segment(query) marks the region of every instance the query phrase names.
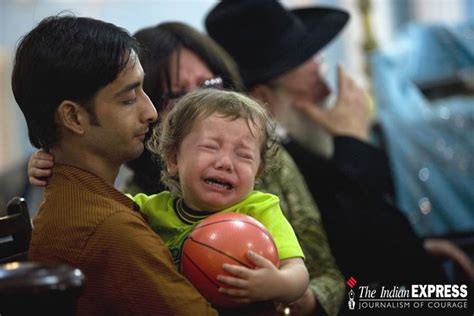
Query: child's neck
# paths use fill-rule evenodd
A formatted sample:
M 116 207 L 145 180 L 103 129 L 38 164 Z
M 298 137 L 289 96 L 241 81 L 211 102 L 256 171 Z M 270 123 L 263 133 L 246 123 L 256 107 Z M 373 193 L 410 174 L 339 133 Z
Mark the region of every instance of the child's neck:
M 217 213 L 215 212 L 205 211 L 199 210 L 195 210 L 186 205 L 186 204 L 182 198 L 179 198 L 175 200 L 175 210 L 178 217 L 184 222 L 189 224 L 193 224 L 204 219 L 211 215 Z

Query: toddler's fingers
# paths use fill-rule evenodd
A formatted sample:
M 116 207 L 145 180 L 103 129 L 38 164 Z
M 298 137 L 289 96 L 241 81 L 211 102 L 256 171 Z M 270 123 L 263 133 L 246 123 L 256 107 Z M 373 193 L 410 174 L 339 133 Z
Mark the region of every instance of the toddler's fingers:
M 50 153 L 46 152 L 42 150 L 40 150 L 34 154 L 35 159 L 46 160 L 54 161 L 54 155 L 53 155 Z
M 54 161 L 52 160 L 46 160 L 40 159 L 42 160 L 36 160 L 35 164 L 35 168 L 44 169 L 51 169 L 54 165 Z
M 218 281 L 223 283 L 227 285 L 239 288 L 244 288 L 248 286 L 248 281 L 244 279 L 237 278 L 230 276 L 218 275 L 217 278 Z
M 30 170 L 29 175 L 30 177 L 39 178 L 45 178 L 50 176 L 52 172 L 52 170 L 50 169 L 42 169 L 34 168 Z
M 273 267 L 273 263 L 269 260 L 266 258 L 252 251 L 248 251 L 247 255 L 248 259 L 252 261 L 257 267 Z
M 231 288 L 220 287 L 219 290 L 218 288 L 219 293 L 225 294 L 236 298 L 237 299 L 244 300 L 248 300 L 247 295 L 248 297 L 248 293 L 246 290 Z
M 225 271 L 230 273 L 235 276 L 242 278 L 248 278 L 250 275 L 251 270 L 245 267 L 236 265 L 229 264 L 225 264 L 222 266 Z
M 36 186 L 41 187 L 45 187 L 47 185 L 47 181 L 45 180 L 40 180 L 36 178 L 30 177 L 29 176 L 29 180 L 30 184 Z

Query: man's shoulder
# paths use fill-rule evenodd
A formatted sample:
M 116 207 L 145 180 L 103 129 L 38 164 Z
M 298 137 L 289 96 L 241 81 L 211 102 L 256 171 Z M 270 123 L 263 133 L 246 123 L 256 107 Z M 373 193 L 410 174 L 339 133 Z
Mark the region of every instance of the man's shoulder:
M 91 213 L 88 217 L 94 217 L 100 214 L 111 214 L 120 211 L 129 211 L 133 209 L 134 203 L 125 195 L 98 177 L 90 173 L 71 166 L 61 165 L 57 165 L 53 171 L 53 175 L 45 191 L 44 202 L 39 210 L 56 210 L 61 208 L 71 216 L 75 213 L 79 213 L 86 217 L 86 213 Z
M 125 217 L 134 220 L 141 219 L 140 213 L 133 208 L 134 203 L 127 197 L 117 191 L 112 195 L 105 194 L 104 192 L 90 190 L 79 185 L 73 182 L 66 182 L 55 188 L 47 188 L 45 194 L 44 200 L 37 215 L 33 221 L 35 229 L 38 234 L 53 235 L 60 238 L 63 233 L 67 235 L 63 237 L 71 236 L 70 232 L 75 232 L 79 235 L 89 235 L 93 233 L 102 222 L 109 220 L 114 220 L 122 217 L 113 216 L 119 213 L 123 213 Z
M 98 212 L 113 213 L 119 210 L 130 210 L 133 205 L 132 201 L 124 195 L 117 194 L 117 196 L 104 194 L 103 192 L 95 192 L 86 189 L 73 183 L 65 183 L 59 188 L 52 191 L 46 189 L 44 201 L 40 209 L 52 209 L 63 208 L 68 212 L 72 213 L 77 211 L 83 213 L 88 212 L 88 210 L 98 213 Z
M 139 230 L 146 228 L 146 223 L 139 212 L 110 197 L 95 193 L 72 186 L 65 186 L 64 189 L 55 191 L 54 194 L 47 194 L 38 214 L 33 220 L 34 228 L 30 249 L 40 257 L 46 253 L 53 254 L 62 260 L 75 263 L 82 257 L 85 250 L 91 248 L 91 241 L 96 240 L 103 240 L 107 237 L 110 241 L 98 244 L 105 245 L 115 241 L 126 239 L 130 231 Z M 98 249 L 101 247 L 95 246 L 92 249 Z

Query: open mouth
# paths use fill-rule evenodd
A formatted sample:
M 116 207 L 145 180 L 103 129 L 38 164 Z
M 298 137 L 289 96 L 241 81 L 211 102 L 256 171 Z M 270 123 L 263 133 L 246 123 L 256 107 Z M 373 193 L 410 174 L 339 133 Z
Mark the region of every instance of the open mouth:
M 229 190 L 233 189 L 233 185 L 230 183 L 224 181 L 211 178 L 206 178 L 208 179 L 204 179 L 204 182 L 210 185 L 227 190 Z

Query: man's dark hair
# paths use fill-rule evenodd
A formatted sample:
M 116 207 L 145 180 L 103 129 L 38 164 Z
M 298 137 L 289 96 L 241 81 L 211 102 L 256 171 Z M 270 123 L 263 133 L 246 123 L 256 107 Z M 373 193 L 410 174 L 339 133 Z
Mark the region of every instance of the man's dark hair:
M 69 16 L 53 16 L 44 19 L 20 41 L 16 54 L 12 77 L 12 85 L 14 96 L 24 115 L 28 126 L 30 142 L 36 147 L 48 148 L 57 143 L 59 137 L 55 119 L 55 113 L 59 105 L 65 100 L 76 102 L 84 106 L 94 121 L 95 112 L 93 99 L 99 90 L 116 79 L 118 75 L 127 65 L 132 51 L 139 53 L 139 45 L 127 31 L 112 24 L 89 18 Z

